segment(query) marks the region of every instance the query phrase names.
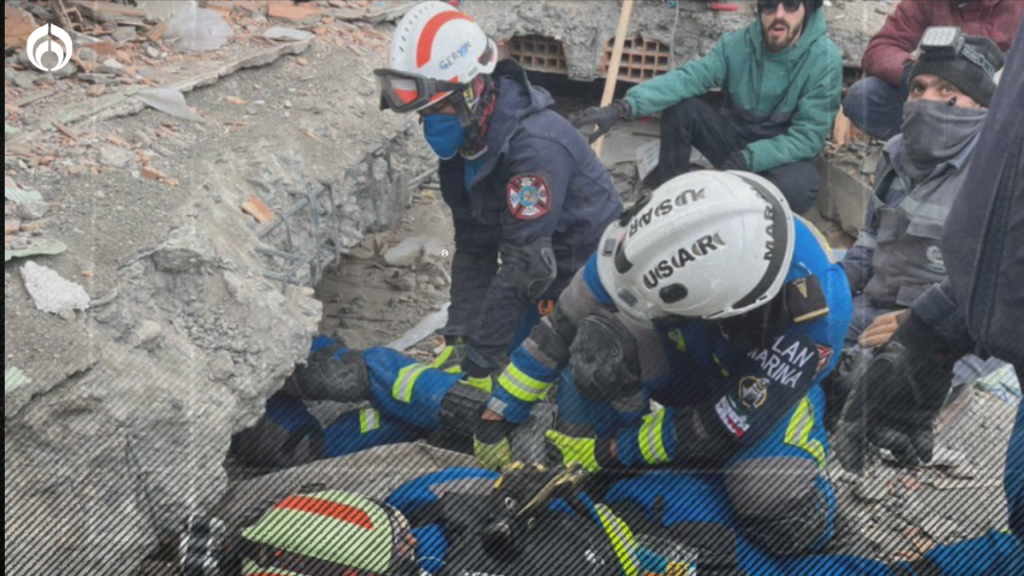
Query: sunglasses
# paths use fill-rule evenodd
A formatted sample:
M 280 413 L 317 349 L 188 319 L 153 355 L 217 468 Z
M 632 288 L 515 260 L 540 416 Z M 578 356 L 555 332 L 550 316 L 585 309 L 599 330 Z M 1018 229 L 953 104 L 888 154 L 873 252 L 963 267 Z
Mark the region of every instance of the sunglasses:
M 787 13 L 796 13 L 804 2 L 801 0 L 759 0 L 758 7 L 761 14 L 771 14 L 776 12 L 780 4 L 782 5 Z

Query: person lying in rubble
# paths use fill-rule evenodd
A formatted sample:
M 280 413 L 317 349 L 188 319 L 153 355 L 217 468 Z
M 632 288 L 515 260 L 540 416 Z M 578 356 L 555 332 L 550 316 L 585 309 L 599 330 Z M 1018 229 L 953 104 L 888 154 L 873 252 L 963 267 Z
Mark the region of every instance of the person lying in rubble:
M 575 471 L 531 467 L 515 469 L 501 476 L 492 471 L 469 468 L 450 468 L 422 475 L 392 490 L 386 498 L 376 499 L 327 484 L 286 488 L 265 504 L 255 504 L 230 524 L 212 518 L 191 520 L 178 545 L 180 573 L 186 576 L 455 576 L 478 575 L 525 576 L 568 575 L 613 576 L 775 576 L 839 574 L 858 576 L 954 576 L 969 571 L 975 574 L 1019 574 L 1024 549 L 1009 533 L 995 533 L 962 542 L 936 545 L 915 560 L 888 564 L 851 554 L 769 555 L 736 531 L 736 521 L 712 479 L 676 471 L 648 472 L 635 477 L 580 478 Z M 544 490 L 563 478 L 569 479 L 544 496 Z
M 717 497 L 737 519 L 746 538 L 768 552 L 790 554 L 820 550 L 832 537 L 836 497 L 824 473 L 829 444 L 821 421 L 825 398 L 818 384 L 833 369 L 853 307 L 846 277 L 819 232 L 795 215 L 773 183 L 753 173 L 700 171 L 682 175 L 662 185 L 606 231 L 600 249 L 519 349 L 499 378 L 475 434 L 475 451 L 482 465 L 498 470 L 511 460 L 508 436 L 557 380 L 558 428 L 546 434 L 565 462 L 578 462 L 590 470 L 638 469 L 654 466 L 697 466 L 714 479 Z M 573 379 L 558 381 L 568 365 Z M 698 499 L 690 512 L 697 514 L 704 501 Z M 666 407 L 651 411 L 650 399 Z
M 838 47 L 826 36 L 826 22 L 821 0 L 758 0 L 759 17 L 746 28 L 723 35 L 707 56 L 629 89 L 624 98 L 604 108 L 589 108 L 575 123 L 583 129 L 596 125 L 595 138 L 612 129 L 618 121 L 662 112 L 661 145 L 658 170 L 662 183 L 691 170 L 691 149 L 698 149 L 716 168 L 756 172 L 774 183 L 783 192 L 795 213 L 804 213 L 813 206 L 822 183 L 815 162 L 828 136 L 839 106 L 843 81 L 842 61 Z M 714 88 L 721 88 L 727 107 L 717 112 L 701 98 Z
M 862 63 L 864 78 L 856 82 L 849 90 L 843 102 L 844 113 L 856 127 L 876 139 L 887 141 L 901 132 L 905 102 L 910 91 L 910 75 L 917 59 L 915 53 L 926 30 L 931 27 L 958 27 L 966 34 L 991 38 L 1005 53 L 1013 43 L 1018 24 L 1024 14 L 1024 3 L 1017 0 L 902 0 L 888 17 L 884 26 L 871 40 L 864 53 Z
M 840 378 L 855 370 L 857 362 L 872 349 L 885 343 L 917 299 L 947 276 L 940 244 L 947 217 L 958 195 L 972 193 L 963 187 L 996 85 L 994 78 L 1005 62 L 997 44 L 986 37 L 964 36 L 958 28 L 931 28 L 923 37 L 920 57 L 908 74 L 910 90 L 904 113 L 903 132 L 886 143 L 876 173 L 876 184 L 859 238 L 842 263 L 854 295 L 854 313 L 844 345 L 848 359 L 842 363 Z M 945 362 L 932 364 L 932 378 L 953 378 L 954 386 L 970 381 L 1001 367 L 999 360 L 984 361 L 973 355 L 963 358 L 948 356 Z M 837 382 L 830 411 L 837 415 L 849 383 Z
M 497 62 L 496 46 L 470 17 L 441 1 L 418 3 L 400 20 L 391 45 L 390 68 L 376 70 L 383 106 L 401 114 L 417 112 L 428 144 L 440 159 L 441 194 L 453 213 L 455 238 L 449 318 L 445 329 L 446 347 L 434 365 L 451 373 L 435 372 L 393 351 L 381 349 L 347 353 L 337 343 L 317 340 L 309 366 L 288 388 L 268 401 L 266 418 L 234 444 L 244 453 L 265 433 L 279 440 L 305 437 L 296 431 L 313 425 L 302 400 L 372 401 L 375 407 L 345 414 L 326 430 L 325 456 L 334 456 L 377 445 L 416 437 L 426 430 L 437 430 L 450 412 L 453 422 L 467 424 L 473 417 L 460 418 L 462 408 L 482 405 L 490 393 L 492 376 L 503 368 L 509 352 L 516 348 L 595 249 L 604 228 L 622 212 L 622 201 L 608 173 L 578 131 L 552 109 L 553 100 L 547 92 L 530 84 L 524 70 L 512 60 Z M 329 374 L 341 365 L 359 365 L 359 376 Z M 273 451 L 258 451 L 255 460 L 274 463 Z

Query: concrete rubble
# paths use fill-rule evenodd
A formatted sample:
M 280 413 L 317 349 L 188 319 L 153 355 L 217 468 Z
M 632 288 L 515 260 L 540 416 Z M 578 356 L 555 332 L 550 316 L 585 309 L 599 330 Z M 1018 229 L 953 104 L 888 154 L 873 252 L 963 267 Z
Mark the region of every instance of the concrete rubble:
M 5 395 L 5 546 L 8 570 L 19 573 L 134 573 L 159 544 L 172 539 L 184 517 L 210 511 L 228 487 L 223 462 L 231 434 L 251 424 L 297 362 L 303 360 L 324 311 L 312 292 L 313 265 L 330 268 L 342 253 L 362 245 L 364 234 L 393 228 L 414 198 L 411 185 L 428 167 L 426 149 L 409 119 L 379 112 L 372 69 L 384 59 L 389 21 L 381 20 L 382 32 L 369 23 L 334 20 L 328 3 L 301 21 L 269 17 L 264 3 L 208 3 L 236 34 L 224 47 L 210 53 L 183 53 L 162 38 L 165 15 L 133 16 L 136 7 L 104 2 L 64 4 L 92 8 L 79 35 L 139 21 L 134 39 L 124 31 L 89 44 L 76 73 L 62 78 L 26 68 L 12 55 L 5 76 L 7 123 L 5 162 L 9 190 L 38 190 L 46 205 L 6 203 L 5 231 L 10 242 L 34 238 L 25 229 L 45 220 L 45 234 L 66 244 L 66 251 L 44 262 L 65 285 L 47 274 L 37 283 L 42 262 L 9 260 L 5 285 L 5 350 L 8 368 L 17 365 L 26 378 Z M 282 229 L 268 234 L 240 206 L 255 195 Z M 179 107 L 175 117 L 149 107 L 167 102 L 135 98 L 146 88 L 172 92 Z M 7 13 L 21 7 L 37 21 L 54 19 L 46 3 L 8 2 Z M 64 318 L 36 310 L 36 283 L 63 298 L 44 305 Z M 284 40 L 264 40 L 261 33 L 275 25 L 305 33 L 272 34 Z M 308 205 L 309 192 L 324 186 L 332 191 Z M 227 97 L 244 99 L 247 106 L 231 105 Z M 352 5 L 370 15 L 370 6 Z M 180 119 L 193 114 L 203 122 Z
M 64 279 L 56 271 L 29 261 L 24 264 L 20 270 L 25 283 L 25 287 L 39 311 L 64 317 L 76 310 L 84 310 L 88 308 L 90 301 L 90 297 L 81 285 Z
M 412 3 L 399 1 L 239 2 L 10 2 L 4 4 L 7 28 L 5 164 L 8 194 L 39 189 L 39 197 L 7 197 L 5 220 L 8 258 L 5 287 L 5 354 L 8 367 L 19 366 L 5 395 L 5 565 L 11 573 L 136 573 L 141 566 L 173 574 L 173 569 L 147 560 L 160 545 L 171 542 L 184 517 L 213 512 L 228 518 L 283 486 L 322 481 L 379 495 L 395 484 L 438 467 L 473 464 L 469 457 L 419 444 L 377 450 L 245 482 L 232 481 L 224 462 L 230 436 L 255 422 L 268 398 L 306 355 L 312 334 L 339 336 L 356 349 L 393 341 L 418 360 L 429 361 L 442 341 L 429 335 L 446 314 L 453 226 L 431 178 L 437 161 L 425 147 L 414 119 L 380 112 L 372 69 L 385 63 L 393 24 Z M 979 392 L 965 418 L 947 433 L 949 454 L 967 454 L 966 460 L 912 476 L 881 463 L 870 482 L 838 482 L 840 497 L 879 556 L 888 558 L 926 537 L 936 542 L 979 533 L 1000 523 L 996 517 L 964 517 L 951 501 L 936 517 L 920 501 L 937 492 L 1000 497 L 994 484 L 1002 463 L 970 451 L 969 442 L 1004 442 L 1008 427 L 981 427 L 978 421 L 1006 422 L 1002 403 Z M 545 36 L 563 45 L 562 75 L 585 82 L 602 78 L 603 52 L 617 22 L 618 2 L 468 1 L 460 4 L 510 51 L 515 36 Z M 629 35 L 670 45 L 669 66 L 706 54 L 719 35 L 748 23 L 752 0 L 736 0 L 740 13 L 713 13 L 701 2 L 638 1 Z M 860 226 L 877 146 L 832 149 L 822 167 L 829 190 L 843 190 L 818 204 L 847 242 Z M 14 54 L 38 23 L 72 16 L 48 11 L 57 4 L 76 8 L 77 57 L 63 74 L 42 73 Z M 834 1 L 827 18 L 847 64 L 854 65 L 895 0 Z M 183 52 L 168 21 L 198 7 L 211 12 L 233 33 L 223 45 L 208 52 Z

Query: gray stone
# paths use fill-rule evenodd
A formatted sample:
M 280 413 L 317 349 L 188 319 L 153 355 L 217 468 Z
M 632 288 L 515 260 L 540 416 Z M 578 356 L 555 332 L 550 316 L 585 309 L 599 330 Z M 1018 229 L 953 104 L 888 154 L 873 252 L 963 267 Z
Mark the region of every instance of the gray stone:
M 153 141 L 153 136 L 144 130 L 139 130 L 134 132 L 131 138 L 131 141 L 136 144 L 146 147 L 151 146 Z
M 132 336 L 132 345 L 138 348 L 151 349 L 157 347 L 163 332 L 162 326 L 157 322 L 150 320 L 144 320 L 136 328 Z
M 99 161 L 101 165 L 120 169 L 127 168 L 134 158 L 134 154 L 129 150 L 112 145 L 105 145 L 100 148 Z
M 110 74 L 121 75 L 125 73 L 125 67 L 120 62 L 113 58 L 109 58 L 104 60 L 97 69 L 97 72 L 103 74 Z
M 18 88 L 29 89 L 34 87 L 36 78 L 35 74 L 23 72 L 15 72 L 14 83 Z
M 436 253 L 440 253 L 443 243 L 437 238 L 421 236 L 413 236 L 405 239 L 396 246 L 388 250 L 384 256 L 385 261 L 388 265 L 396 267 L 407 267 L 413 265 L 419 260 L 421 256 L 427 255 L 431 257 Z
M 118 83 L 114 74 L 89 73 L 83 73 L 78 76 L 79 79 L 88 83 L 95 84 L 112 85 Z
M 69 61 L 67 64 L 59 69 L 52 72 L 53 76 L 57 78 L 67 78 L 77 73 L 78 70 L 74 63 Z
M 122 26 L 116 28 L 111 36 L 113 40 L 119 43 L 127 42 L 137 38 L 137 32 L 135 28 L 130 26 Z
M 96 62 L 99 60 L 99 56 L 96 51 L 91 48 L 84 46 L 77 50 L 76 54 L 80 60 L 85 61 L 92 62 Z
M 146 54 L 149 58 L 156 59 L 162 58 L 163 54 L 159 49 L 151 45 L 147 45 L 145 49 Z
M 212 249 L 203 240 L 189 235 L 186 230 L 181 229 L 175 232 L 179 235 L 169 240 L 151 255 L 157 270 L 165 273 L 178 274 L 193 273 L 211 265 L 213 260 Z
M 384 280 L 388 285 L 394 289 L 403 292 L 411 292 L 416 291 L 417 285 L 413 275 L 406 274 Z
M 318 114 L 323 113 L 325 109 L 323 102 L 320 99 L 312 97 L 300 97 L 295 100 L 294 107 L 299 110 Z
M 215 354 L 209 363 L 209 367 L 211 371 L 213 378 L 218 381 L 228 380 L 236 374 L 236 366 L 230 353 L 222 350 Z
M 48 203 L 42 202 L 29 202 L 20 204 L 17 207 L 17 212 L 20 219 L 27 221 L 33 221 L 42 219 L 48 214 L 50 207 Z

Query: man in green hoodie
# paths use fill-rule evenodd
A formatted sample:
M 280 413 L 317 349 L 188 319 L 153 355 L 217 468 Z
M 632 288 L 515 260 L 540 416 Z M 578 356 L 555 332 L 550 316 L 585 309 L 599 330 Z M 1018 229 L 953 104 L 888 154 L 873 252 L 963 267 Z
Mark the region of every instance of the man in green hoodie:
M 689 171 L 691 151 L 695 147 L 718 168 L 750 171 L 762 175 L 781 189 L 795 212 L 802 213 L 812 207 L 821 185 L 814 161 L 824 144 L 840 105 L 842 82 L 842 60 L 837 46 L 827 37 L 822 0 L 758 0 L 758 20 L 743 29 L 724 35 L 708 55 L 630 89 L 623 98 L 604 108 L 589 108 L 574 124 L 579 128 L 595 127 L 591 134 L 591 141 L 612 129 L 618 121 L 663 112 L 659 172 L 662 182 Z M 716 111 L 700 97 L 716 86 L 722 89 L 727 101 L 724 110 Z

